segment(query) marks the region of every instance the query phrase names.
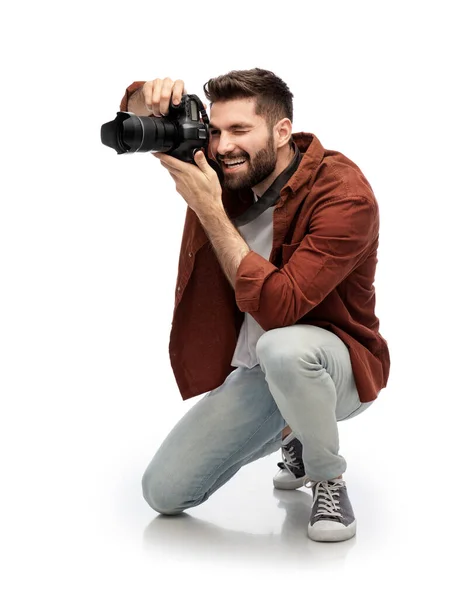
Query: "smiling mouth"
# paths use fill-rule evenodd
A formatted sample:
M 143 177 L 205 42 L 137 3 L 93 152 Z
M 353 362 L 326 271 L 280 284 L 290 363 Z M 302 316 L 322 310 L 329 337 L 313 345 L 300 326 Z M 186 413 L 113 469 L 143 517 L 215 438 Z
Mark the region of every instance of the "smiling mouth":
M 233 171 L 237 170 L 243 166 L 246 162 L 246 159 L 240 159 L 238 160 L 234 160 L 226 162 L 225 161 L 221 161 L 222 165 L 223 166 L 225 171 Z

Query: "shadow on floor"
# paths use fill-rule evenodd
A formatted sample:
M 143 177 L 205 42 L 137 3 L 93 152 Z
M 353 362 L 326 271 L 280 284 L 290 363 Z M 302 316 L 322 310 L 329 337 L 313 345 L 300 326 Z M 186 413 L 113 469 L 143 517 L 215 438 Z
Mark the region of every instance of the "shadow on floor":
M 278 507 L 285 510 L 286 514 L 280 533 L 260 534 L 253 534 L 230 530 L 191 516 L 188 512 L 170 516 L 158 514 L 145 529 L 143 540 L 145 549 L 174 554 L 178 560 L 197 559 L 216 561 L 220 559 L 227 562 L 232 560 L 249 565 L 256 563 L 263 565 L 272 561 L 277 565 L 297 567 L 311 564 L 315 567 L 329 567 L 338 563 L 344 563 L 349 552 L 355 546 L 357 536 L 344 542 L 327 543 L 315 542 L 307 537 L 307 528 L 312 506 L 312 495 L 303 491 L 284 491 L 273 489 L 273 495 L 278 501 Z

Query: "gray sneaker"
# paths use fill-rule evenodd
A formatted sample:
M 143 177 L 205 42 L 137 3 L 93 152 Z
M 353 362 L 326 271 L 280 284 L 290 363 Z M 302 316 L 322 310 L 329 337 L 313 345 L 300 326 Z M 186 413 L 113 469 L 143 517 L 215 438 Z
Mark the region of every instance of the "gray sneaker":
M 302 458 L 302 453 L 303 447 L 300 441 L 291 432 L 282 443 L 282 454 L 284 461 L 277 463 L 279 470 L 273 478 L 273 484 L 276 489 L 287 490 L 294 490 L 303 486 L 308 480 L 305 470 Z
M 304 485 L 313 489 L 313 503 L 310 521 L 308 525 L 308 534 L 311 539 L 315 541 L 343 541 L 352 538 L 356 532 L 356 522 L 351 504 L 348 495 L 346 485 L 343 479 L 332 479 L 334 480 L 314 482 L 312 480 Z

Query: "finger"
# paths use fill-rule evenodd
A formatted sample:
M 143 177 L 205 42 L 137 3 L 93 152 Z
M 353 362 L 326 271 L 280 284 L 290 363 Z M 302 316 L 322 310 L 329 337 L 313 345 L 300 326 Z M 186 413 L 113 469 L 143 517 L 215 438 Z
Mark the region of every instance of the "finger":
M 173 86 L 172 95 L 172 101 L 175 106 L 179 105 L 181 101 L 183 95 L 187 93 L 184 86 L 185 86 L 184 81 L 180 79 L 176 80 Z
M 160 160 L 161 165 L 168 169 L 168 170 L 172 170 L 177 173 L 183 173 L 183 169 L 182 165 L 184 164 L 183 161 L 176 160 L 168 155 L 161 153 L 150 153 L 154 156 Z
M 179 179 L 174 174 L 170 173 L 171 176 L 175 184 L 177 191 L 178 189 L 179 183 Z
M 193 157 L 197 165 L 203 172 L 207 172 L 207 169 L 210 168 L 203 151 L 199 150 L 194 153 Z
M 161 96 L 163 84 L 163 79 L 155 79 L 153 82 L 152 94 L 151 105 L 151 109 L 154 116 L 159 117 L 161 116 L 160 111 L 160 106 Z
M 148 81 L 144 83 L 143 87 L 143 91 L 146 109 L 151 111 L 152 109 L 152 103 L 153 85 L 154 81 Z
M 170 173 L 176 175 L 178 175 L 183 172 L 182 171 L 167 163 L 163 161 L 160 161 L 162 166 L 164 166 Z
M 185 162 L 178 159 L 167 154 L 165 154 L 157 153 L 161 155 L 159 157 L 165 165 L 172 167 L 178 171 L 184 171 L 187 169 L 188 163 L 185 163 Z
M 169 107 L 171 99 L 172 90 L 174 83 L 170 78 L 164 78 L 160 96 L 160 103 L 159 108 L 161 116 L 166 116 L 169 112 Z

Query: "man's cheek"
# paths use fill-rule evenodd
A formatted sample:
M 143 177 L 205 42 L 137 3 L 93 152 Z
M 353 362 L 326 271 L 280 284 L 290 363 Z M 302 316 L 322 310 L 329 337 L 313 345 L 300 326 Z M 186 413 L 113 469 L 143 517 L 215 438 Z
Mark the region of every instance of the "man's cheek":
M 208 149 L 209 157 L 215 161 L 218 162 L 216 156 L 217 147 L 218 143 L 214 141 L 212 141 L 212 137 L 209 142 Z

